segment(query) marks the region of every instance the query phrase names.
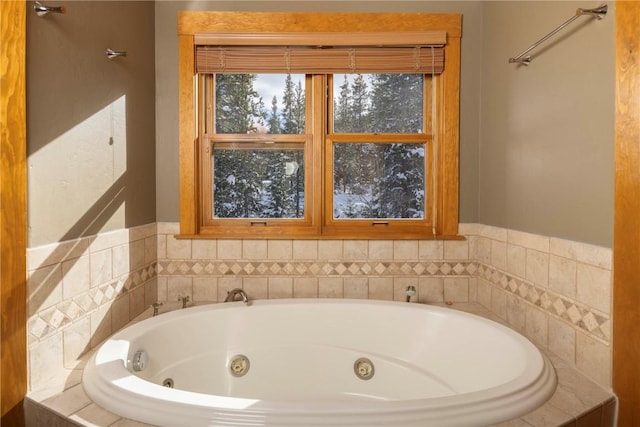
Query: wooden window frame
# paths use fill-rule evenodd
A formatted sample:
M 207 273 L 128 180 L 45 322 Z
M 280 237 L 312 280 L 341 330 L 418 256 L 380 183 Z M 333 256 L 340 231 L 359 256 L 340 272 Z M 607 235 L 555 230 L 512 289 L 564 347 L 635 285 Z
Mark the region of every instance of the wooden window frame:
M 282 238 L 421 239 L 430 238 L 445 239 L 458 238 L 459 94 L 461 14 L 345 13 L 243 12 L 179 12 L 178 21 L 179 43 L 179 111 L 180 169 L 180 237 L 191 238 Z M 256 34 L 266 38 L 271 34 L 291 34 L 292 39 L 298 34 L 325 33 L 446 31 L 444 71 L 438 77 L 437 122 L 435 138 L 438 142 L 437 159 L 435 227 L 420 227 L 392 219 L 387 221 L 394 226 L 371 227 L 371 221 L 365 226 L 343 226 L 325 217 L 332 208 L 323 205 L 332 199 L 323 194 L 331 191 L 327 160 L 327 119 L 326 77 L 316 76 L 312 79 L 306 108 L 321 109 L 323 116 L 313 115 L 306 128 L 312 132 L 305 149 L 305 167 L 308 171 L 305 183 L 305 221 L 272 221 L 265 227 L 250 227 L 245 220 L 243 226 L 233 226 L 240 223 L 236 220 L 208 222 L 204 219 L 203 196 L 204 186 L 203 171 L 210 142 L 201 137 L 200 116 L 207 106 L 200 106 L 198 77 L 195 72 L 195 39 L 207 33 L 233 34 L 235 29 L 242 29 L 242 34 Z

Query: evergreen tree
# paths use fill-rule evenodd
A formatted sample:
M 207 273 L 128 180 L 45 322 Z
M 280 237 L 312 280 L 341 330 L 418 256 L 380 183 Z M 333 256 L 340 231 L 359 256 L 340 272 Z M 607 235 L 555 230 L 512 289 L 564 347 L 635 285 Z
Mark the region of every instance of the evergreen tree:
M 264 125 L 264 121 L 266 117 L 264 110 L 264 104 L 261 98 L 252 86 L 257 76 L 254 74 L 216 74 L 216 133 L 245 133 L 250 132 L 255 129 L 256 125 Z
M 340 93 L 337 101 L 334 101 L 334 132 L 345 133 L 351 131 L 351 125 L 350 114 L 351 110 L 350 106 L 351 102 L 351 91 L 347 75 L 344 75 L 344 80 L 340 87 Z
M 261 188 L 261 177 L 260 168 L 255 160 L 255 153 L 248 150 L 216 150 L 214 157 L 214 217 L 221 218 L 246 218 L 255 217 L 259 210 L 259 195 Z
M 354 80 L 351 91 L 351 101 L 349 106 L 350 130 L 354 132 L 369 132 L 369 94 L 366 82 L 362 74 L 358 74 Z
M 268 121 L 268 125 L 269 133 L 274 134 L 279 134 L 282 132 L 279 114 L 278 111 L 278 105 L 277 98 L 274 94 L 272 101 L 271 114 Z
M 371 116 L 372 132 L 387 133 L 420 132 L 424 126 L 422 122 L 423 112 L 422 92 L 423 82 L 422 75 L 406 74 L 373 74 Z

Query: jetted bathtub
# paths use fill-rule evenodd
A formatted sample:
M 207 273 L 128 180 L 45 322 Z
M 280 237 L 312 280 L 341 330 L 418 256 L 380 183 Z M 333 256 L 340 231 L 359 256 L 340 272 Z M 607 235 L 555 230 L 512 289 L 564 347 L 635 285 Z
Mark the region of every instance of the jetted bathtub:
M 124 417 L 160 426 L 421 426 L 485 426 L 520 416 L 538 407 L 550 397 L 556 386 L 555 372 L 546 357 L 525 338 L 508 328 L 484 318 L 451 309 L 419 304 L 362 300 L 296 300 L 254 300 L 248 307 L 241 302 L 215 304 L 174 311 L 136 323 L 117 333 L 104 343 L 88 362 L 83 375 L 83 387 L 96 404 Z

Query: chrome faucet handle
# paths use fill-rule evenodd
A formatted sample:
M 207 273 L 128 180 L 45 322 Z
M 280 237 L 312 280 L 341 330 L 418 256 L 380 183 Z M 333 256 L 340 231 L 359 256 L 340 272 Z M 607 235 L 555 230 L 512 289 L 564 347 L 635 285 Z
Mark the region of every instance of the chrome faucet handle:
M 187 304 L 190 300 L 190 297 L 188 296 L 183 296 L 185 297 L 179 296 L 178 296 L 177 300 L 182 302 L 182 309 L 187 308 Z
M 417 292 L 415 286 L 411 285 L 407 286 L 405 294 L 406 294 L 406 302 L 410 302 L 411 301 L 411 297 L 415 296 Z
M 163 302 L 156 302 L 152 304 L 151 303 L 150 307 L 153 308 L 153 312 L 152 316 L 154 316 L 154 317 L 158 315 L 159 307 L 163 305 Z

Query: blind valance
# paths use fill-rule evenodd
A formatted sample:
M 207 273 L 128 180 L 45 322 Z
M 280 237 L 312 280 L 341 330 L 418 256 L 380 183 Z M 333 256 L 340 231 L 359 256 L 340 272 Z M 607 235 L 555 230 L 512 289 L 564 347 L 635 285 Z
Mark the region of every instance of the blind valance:
M 444 65 L 444 46 L 446 42 L 446 32 L 429 32 L 345 33 L 297 33 L 275 34 L 271 33 L 251 34 L 198 34 L 194 37 L 196 57 L 195 62 L 197 73 L 375 73 L 442 73 Z

